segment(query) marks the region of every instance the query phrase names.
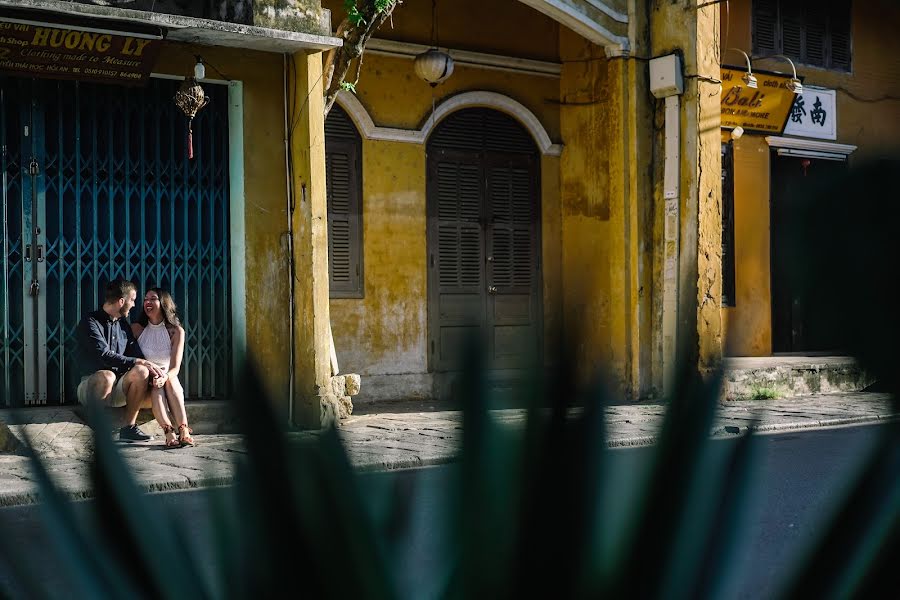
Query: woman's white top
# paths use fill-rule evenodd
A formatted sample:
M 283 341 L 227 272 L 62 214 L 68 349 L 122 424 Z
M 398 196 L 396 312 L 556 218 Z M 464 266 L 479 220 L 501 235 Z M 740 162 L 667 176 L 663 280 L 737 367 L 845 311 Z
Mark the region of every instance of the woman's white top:
M 147 326 L 142 331 L 137 341 L 142 352 L 145 358 L 153 363 L 165 372 L 168 371 L 171 359 L 171 340 L 165 322 L 155 324 L 148 322 Z

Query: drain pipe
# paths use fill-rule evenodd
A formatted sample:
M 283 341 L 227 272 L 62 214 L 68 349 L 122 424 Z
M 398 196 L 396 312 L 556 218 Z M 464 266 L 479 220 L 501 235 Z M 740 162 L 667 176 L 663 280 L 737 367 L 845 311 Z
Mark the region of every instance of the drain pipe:
M 670 395 L 673 389 L 676 375 L 678 306 L 680 247 L 680 96 L 683 92 L 683 83 L 681 61 L 679 54 L 671 54 L 650 60 L 650 89 L 655 98 L 665 98 L 664 217 L 663 315 L 662 320 L 663 354 L 663 389 L 666 396 Z
M 287 222 L 286 243 L 288 256 L 289 276 L 290 281 L 289 292 L 289 379 L 288 427 L 294 427 L 294 398 L 295 376 L 294 360 L 295 346 L 294 335 L 295 317 L 294 313 L 295 293 L 295 264 L 293 252 L 293 228 L 294 194 L 292 171 L 290 142 L 291 142 L 289 114 L 288 72 L 289 64 L 289 58 L 287 53 L 283 53 L 283 95 L 284 117 L 284 139 L 286 182 L 286 210 Z

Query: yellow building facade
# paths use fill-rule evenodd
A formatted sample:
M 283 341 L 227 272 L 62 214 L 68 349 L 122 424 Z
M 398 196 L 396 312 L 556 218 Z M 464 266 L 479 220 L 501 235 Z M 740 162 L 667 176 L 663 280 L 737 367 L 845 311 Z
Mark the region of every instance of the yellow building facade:
M 753 69 L 793 75 L 790 63 L 772 54 L 785 54 L 792 57 L 805 91 L 795 124 L 808 124 L 816 100 L 822 101 L 819 127 L 793 129 L 790 117 L 784 133 L 747 132 L 736 140 L 730 128 L 722 131 L 723 152 L 730 153 L 731 164 L 726 166 L 725 184 L 733 191 L 732 245 L 733 297 L 722 310 L 726 328 L 726 354 L 736 356 L 765 356 L 782 353 L 841 353 L 828 338 L 829 325 L 806 318 L 816 299 L 803 297 L 781 273 L 783 259 L 777 253 L 791 234 L 789 225 L 791 200 L 810 192 L 831 174 L 857 162 L 889 154 L 900 132 L 900 62 L 897 58 L 900 42 L 894 33 L 900 20 L 900 8 L 893 2 L 833 2 L 836 13 L 804 12 L 783 2 L 730 1 L 721 13 L 723 32 L 728 22 L 728 40 L 722 39 L 723 63 L 745 70 L 744 58 L 731 48 L 741 49 L 751 56 Z M 759 31 L 775 31 L 776 37 L 759 40 Z M 793 19 L 791 28 L 785 29 L 784 19 Z M 810 260 L 817 260 L 811 250 Z
M 145 24 L 166 29 L 151 81 L 185 77 L 201 55 L 208 71 L 203 86 L 227 91 L 228 177 L 227 194 L 229 271 L 224 290 L 202 298 L 227 305 L 229 365 L 251 356 L 285 421 L 312 428 L 335 419 L 339 411 L 331 377 L 354 372 L 362 376 L 361 400 L 443 397 L 452 391 L 466 339 L 482 345 L 492 376 L 500 388 L 532 371 L 570 359 L 583 380 L 601 373 L 618 395 L 630 399 L 662 396 L 675 375 L 678 356 L 707 373 L 725 356 L 832 350 L 809 347 L 773 315 L 790 295 L 778 286 L 775 233 L 773 210 L 786 190 L 826 167 L 879 155 L 897 133 L 898 74 L 890 33 L 899 10 L 887 3 L 850 3 L 849 59 L 836 28 L 825 67 L 794 61 L 807 93 L 806 118 L 820 98 L 835 129 L 830 139 L 787 132 L 734 134 L 723 127 L 723 67 L 746 68 L 738 49 L 747 51 L 754 71 L 791 73 L 787 62 L 753 45 L 787 39 L 781 30 L 759 43 L 754 11 L 777 15 L 779 1 L 681 2 L 646 6 L 631 0 L 469 0 L 403 3 L 368 44 L 354 92 L 342 91 L 326 120 L 322 98 L 324 52 L 342 42 L 331 34 L 343 17 L 343 2 L 327 0 L 298 31 L 267 24 L 266 31 L 189 21 L 200 33 L 185 34 L 183 16 L 144 12 Z M 456 61 L 451 76 L 431 87 L 416 74 L 415 58 L 436 45 Z M 219 367 L 197 338 L 195 399 L 228 394 L 203 387 Z M 175 268 L 172 286 L 203 290 L 210 280 L 186 254 L 185 280 Z M 198 301 L 186 294 L 188 325 L 205 322 Z M 218 181 L 200 179 L 186 188 L 187 198 Z M 50 0 L 29 0 L 29 10 L 53 13 Z M 138 268 L 127 273 L 149 286 L 151 277 Z M 76 11 L 112 11 L 85 1 Z M 811 53 L 818 38 L 810 37 L 800 50 Z M 198 125 L 194 138 L 205 144 L 204 129 Z
M 361 245 L 350 264 L 362 274 L 354 293 L 331 293 L 330 316 L 339 370 L 363 375 L 362 399 L 433 398 L 446 394 L 456 369 L 443 355 L 462 348 L 458 337 L 476 330 L 499 382 L 534 364 L 510 359 L 517 349 L 536 340 L 540 362 L 546 367 L 570 355 L 585 378 L 601 372 L 618 392 L 631 399 L 661 394 L 678 345 L 707 366 L 720 357 L 719 264 L 718 105 L 701 90 L 718 76 L 718 61 L 701 50 L 718 32 L 719 12 L 708 7 L 644 9 L 631 2 L 564 2 L 571 10 L 561 11 L 557 2 L 449 2 L 401 5 L 368 46 L 354 95 L 342 91 L 329 119 L 348 120 L 359 136 L 360 169 L 353 179 L 360 190 Z M 441 192 L 439 156 L 451 156 L 442 141 L 449 135 L 478 137 L 477 127 L 458 129 L 454 118 L 480 110 L 508 117 L 533 141 L 533 187 L 538 200 L 531 236 L 539 248 L 525 268 L 538 289 L 531 301 L 521 300 L 524 288 L 498 285 L 498 219 L 490 219 L 497 207 L 485 207 L 473 229 L 480 232 L 471 287 L 457 285 L 455 267 L 442 272 L 442 230 L 463 248 L 464 226 L 429 208 Z M 651 96 L 648 79 L 649 57 L 679 52 L 685 74 L 682 104 L 676 118 L 684 143 L 676 170 L 681 195 L 671 219 L 682 245 L 677 249 L 666 239 L 663 194 L 663 103 Z M 455 58 L 453 75 L 433 88 L 415 75 L 413 58 L 435 44 Z M 496 201 L 492 176 L 482 175 L 483 207 Z M 490 162 L 503 148 L 487 148 L 458 159 Z M 668 259 L 672 302 L 664 308 L 663 291 Z M 453 320 L 463 304 L 474 320 Z M 334 15 L 341 14 L 341 2 L 324 2 Z M 431 38 L 433 17 L 439 39 Z M 717 254 L 697 250 L 703 243 Z

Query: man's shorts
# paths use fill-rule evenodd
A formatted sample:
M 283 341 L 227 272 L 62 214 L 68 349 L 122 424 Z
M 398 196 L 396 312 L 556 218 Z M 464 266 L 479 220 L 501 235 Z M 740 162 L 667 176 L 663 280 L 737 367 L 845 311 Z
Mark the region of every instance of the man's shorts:
M 110 407 L 121 407 L 126 405 L 126 396 L 123 387 L 124 374 L 117 377 L 116 382 L 114 383 L 112 391 L 107 399 L 106 405 Z M 77 389 L 77 396 L 79 404 L 86 405 L 88 400 L 88 381 L 91 375 L 82 377 Z

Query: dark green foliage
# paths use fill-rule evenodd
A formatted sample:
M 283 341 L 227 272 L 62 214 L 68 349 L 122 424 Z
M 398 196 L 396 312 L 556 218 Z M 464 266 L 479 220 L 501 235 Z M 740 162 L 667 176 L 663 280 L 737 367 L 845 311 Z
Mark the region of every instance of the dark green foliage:
M 525 431 L 500 424 L 487 410 L 493 401 L 478 347 L 471 347 L 457 400 L 464 410 L 464 437 L 459 464 L 460 478 L 452 493 L 443 555 L 448 557 L 445 598 L 719 598 L 735 562 L 751 481 L 757 439 L 750 434 L 731 447 L 723 463 L 711 461 L 709 433 L 715 412 L 719 380 L 702 381 L 691 366 L 684 364 L 654 452 L 653 462 L 637 493 L 627 499 L 628 515 L 623 523 L 609 523 L 605 501 L 625 492 L 609 473 L 604 414 L 609 398 L 601 384 L 575 390 L 575 376 L 564 368 L 544 378 L 539 369 L 519 394 L 529 411 Z M 268 598 L 288 594 L 316 598 L 397 598 L 398 546 L 408 525 L 410 491 L 398 484 L 392 504 L 381 506 L 373 518 L 362 502 L 359 484 L 335 431 L 329 429 L 301 443 L 284 434 L 251 367 L 241 376 L 235 409 L 245 430 L 247 454 L 237 461 L 237 482 L 229 489 L 233 502 L 211 503 L 215 575 L 209 579 L 190 551 L 176 541 L 180 526 L 158 510 L 152 496 L 141 495 L 108 437 L 102 414 L 93 413 L 97 451 L 93 474 L 99 530 L 84 530 L 38 460 L 34 461 L 44 500 L 41 505 L 56 553 L 72 587 L 66 590 L 44 590 L 36 574 L 47 565 L 14 564 L 29 597 Z M 812 553 L 800 559 L 783 597 L 871 597 L 896 570 L 886 557 L 897 555 L 900 518 L 900 437 L 895 426 L 882 428 L 882 437 Z M 897 311 L 851 343 L 872 370 L 890 380 L 896 360 Z M 845 251 L 860 249 L 869 261 L 872 248 L 895 261 L 897 236 L 880 238 L 869 230 L 869 244 L 842 242 Z M 887 310 L 888 298 L 877 298 L 883 284 L 876 281 L 865 295 L 875 310 Z M 15 563 L 14 541 L 0 537 L 4 555 Z M 847 295 L 835 290 L 835 305 L 846 309 Z M 880 261 L 893 277 L 898 263 Z M 811 279 L 823 274 L 800 264 Z M 573 364 L 561 351 L 560 365 Z M 866 184 L 856 180 L 847 190 Z

